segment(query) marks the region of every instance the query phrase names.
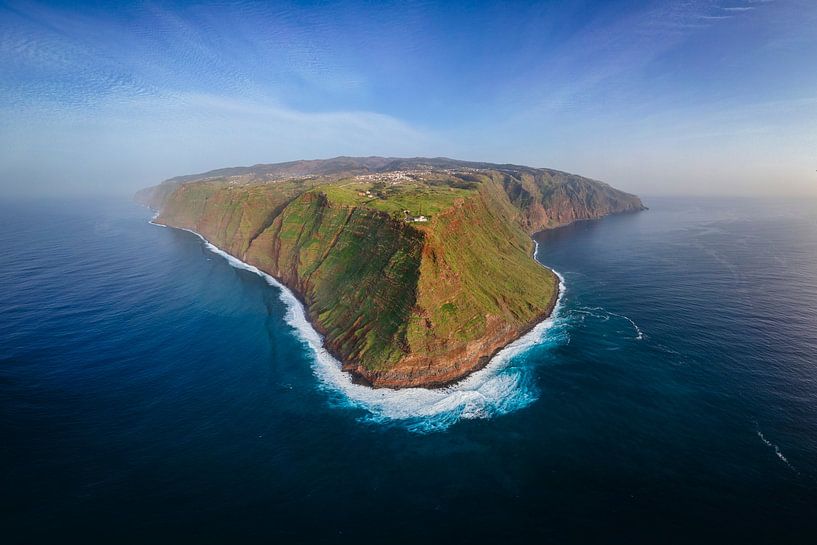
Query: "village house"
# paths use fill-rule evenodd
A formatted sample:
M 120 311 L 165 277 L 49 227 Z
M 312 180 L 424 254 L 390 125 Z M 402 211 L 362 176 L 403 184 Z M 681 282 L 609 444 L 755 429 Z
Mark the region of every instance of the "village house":
M 408 210 L 403 210 L 404 216 L 404 220 L 407 222 L 427 222 L 429 218 L 424 215 L 415 216 L 411 216 L 410 211 Z

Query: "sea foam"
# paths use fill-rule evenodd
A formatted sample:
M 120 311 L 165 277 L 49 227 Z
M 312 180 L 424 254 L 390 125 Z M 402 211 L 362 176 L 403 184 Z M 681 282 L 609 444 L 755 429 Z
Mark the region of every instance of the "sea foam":
M 460 420 L 487 418 L 508 413 L 525 407 L 537 399 L 538 392 L 529 375 L 531 369 L 511 365 L 518 357 L 544 341 L 546 332 L 558 323 L 562 298 L 565 291 L 564 277 L 554 271 L 560 279 L 559 295 L 551 315 L 522 336 L 499 351 L 486 366 L 453 385 L 440 389 L 411 388 L 399 389 L 375 388 L 353 383 L 351 375 L 341 370 L 341 363 L 324 348 L 322 337 L 307 319 L 304 307 L 291 290 L 267 273 L 236 258 L 212 244 L 194 230 L 182 229 L 198 236 L 209 250 L 225 258 L 231 266 L 258 274 L 270 285 L 280 289 L 280 297 L 287 307 L 284 319 L 294 329 L 299 339 L 311 349 L 313 371 L 336 405 L 364 409 L 363 421 L 399 424 L 414 432 L 427 432 L 445 429 Z M 538 242 L 533 257 L 538 256 Z M 564 336 L 556 336 L 553 340 L 557 342 Z M 150 221 L 156 225 L 166 226 Z

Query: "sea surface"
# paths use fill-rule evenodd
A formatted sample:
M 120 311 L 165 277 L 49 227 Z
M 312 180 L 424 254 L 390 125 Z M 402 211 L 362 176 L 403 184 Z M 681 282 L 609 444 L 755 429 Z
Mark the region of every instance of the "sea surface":
M 0 542 L 5 543 L 697 543 L 817 543 L 817 201 L 775 201 L 646 197 L 650 210 L 539 233 L 537 258 L 563 275 L 565 289 L 555 316 L 470 379 L 446 391 L 375 391 L 351 384 L 324 352 L 294 299 L 275 282 L 224 256 L 194 234 L 150 224 L 151 212 L 124 200 L 1 201 L 0 214 Z

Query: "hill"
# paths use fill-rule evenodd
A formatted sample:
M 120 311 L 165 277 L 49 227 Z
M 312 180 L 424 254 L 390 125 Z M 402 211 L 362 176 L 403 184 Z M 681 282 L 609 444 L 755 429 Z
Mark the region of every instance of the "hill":
M 529 234 L 580 220 L 598 218 L 608 214 L 643 210 L 641 200 L 601 182 L 549 169 L 423 158 L 340 157 L 333 159 L 230 168 L 174 178 L 137 193 L 137 200 L 159 210 L 158 223 L 193 230 L 224 250 L 274 276 L 298 295 L 328 348 L 356 378 L 372 385 L 396 388 L 414 386 L 433 387 L 450 383 L 485 365 L 496 351 L 521 335 L 552 312 L 558 292 L 558 277 L 531 259 L 533 244 Z

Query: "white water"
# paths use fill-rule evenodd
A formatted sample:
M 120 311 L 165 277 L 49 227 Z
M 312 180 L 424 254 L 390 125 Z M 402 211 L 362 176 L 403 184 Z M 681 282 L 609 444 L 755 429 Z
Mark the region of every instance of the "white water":
M 773 449 L 775 453 L 779 460 L 780 460 L 793 471 L 799 474 L 799 473 L 784 455 L 778 446 L 770 441 L 765 437 L 760 429 L 756 430 L 758 436 L 762 441 L 765 445 Z
M 636 333 L 635 340 L 641 340 L 644 338 L 644 334 L 637 324 L 630 318 L 625 315 L 611 312 L 608 311 L 609 314 L 615 316 L 622 318 L 628 321 L 633 327 Z
M 554 271 L 560 280 L 559 295 L 551 316 L 538 324 L 529 332 L 500 350 L 485 367 L 452 386 L 436 389 L 414 388 L 401 389 L 373 388 L 353 383 L 350 375 L 341 370 L 341 363 L 324 348 L 322 338 L 307 319 L 303 305 L 289 289 L 270 275 L 238 259 L 218 248 L 196 232 L 185 229 L 202 239 L 209 250 L 223 257 L 234 267 L 255 273 L 280 290 L 280 298 L 287 305 L 286 321 L 313 353 L 313 370 L 325 389 L 341 395 L 336 400 L 341 405 L 357 407 L 368 411 L 365 420 L 377 422 L 403 422 L 411 431 L 426 432 L 445 429 L 461 419 L 489 418 L 525 407 L 537 399 L 537 392 L 524 368 L 508 366 L 512 360 L 545 340 L 545 334 L 557 322 L 565 287 L 564 277 Z M 539 254 L 537 242 L 534 258 Z M 150 221 L 156 225 L 166 226 Z
M 590 316 L 603 321 L 608 321 L 611 316 L 617 317 L 627 321 L 631 325 L 635 332 L 634 340 L 643 340 L 645 335 L 638 325 L 630 318 L 625 315 L 609 311 L 601 307 L 584 307 L 577 309 L 573 309 L 572 313 Z

